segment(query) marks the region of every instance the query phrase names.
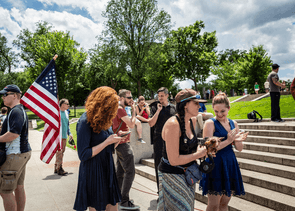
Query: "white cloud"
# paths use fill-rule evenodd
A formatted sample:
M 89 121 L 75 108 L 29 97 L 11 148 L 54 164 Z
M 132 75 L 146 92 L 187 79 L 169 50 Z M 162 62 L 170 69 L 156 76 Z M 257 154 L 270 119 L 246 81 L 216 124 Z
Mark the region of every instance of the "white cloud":
M 36 22 L 41 21 L 46 21 L 52 24 L 54 30 L 63 31 L 70 31 L 70 34 L 73 35 L 75 40 L 80 43 L 83 48 L 87 50 L 95 45 L 96 41 L 95 37 L 101 33 L 103 26 L 100 24 L 95 23 L 89 19 L 84 17 L 80 15 L 76 15 L 66 12 L 62 12 L 46 11 L 42 10 L 38 11 L 33 9 L 27 9 L 22 12 L 16 8 L 12 9 L 10 14 L 15 20 L 21 24 L 22 28 L 18 27 L 18 29 L 14 31 L 14 39 L 21 29 L 27 28 L 31 31 L 35 31 L 36 27 Z M 12 22 L 15 24 L 17 22 Z M 8 17 L 10 17 L 8 13 Z
M 101 14 L 103 10 L 105 10 L 108 0 L 64 0 L 37 0 L 40 2 L 44 4 L 45 5 L 51 5 L 55 4 L 59 6 L 63 6 L 66 7 L 66 6 L 74 8 L 78 8 L 87 10 L 89 14 L 94 20 L 95 21 L 102 21 L 102 17 Z
M 21 0 L 7 0 L 7 2 L 11 3 L 13 7 L 15 7 L 23 10 L 23 9 L 27 8 L 26 7 L 23 1 Z

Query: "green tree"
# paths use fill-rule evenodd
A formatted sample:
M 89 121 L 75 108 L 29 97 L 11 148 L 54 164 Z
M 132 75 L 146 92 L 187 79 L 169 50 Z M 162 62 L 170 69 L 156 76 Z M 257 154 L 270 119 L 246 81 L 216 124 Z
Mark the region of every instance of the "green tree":
M 167 55 L 167 65 L 170 66 L 171 71 L 174 76 L 175 77 L 180 80 L 184 80 L 189 79 L 193 81 L 196 89 L 197 89 L 197 82 L 203 82 L 209 77 L 210 69 L 214 64 L 216 59 L 215 50 L 214 50 L 218 44 L 216 36 L 216 32 L 205 32 L 201 35 L 201 30 L 205 28 L 205 24 L 201 21 L 197 21 L 192 25 L 178 28 L 178 30 L 173 30 L 170 37 L 166 39 L 165 43 L 165 47 L 167 50 L 166 57 Z
M 0 34 L 0 70 L 1 72 L 5 72 L 7 70 L 8 73 L 11 73 L 12 67 L 16 67 L 17 66 L 16 63 L 18 62 L 16 54 L 7 46 L 7 40 L 5 36 L 2 36 L 1 32 Z
M 56 61 L 56 72 L 59 94 L 59 98 L 68 98 L 71 103 L 80 104 L 85 101 L 82 99 L 76 99 L 77 92 L 81 91 L 80 87 L 75 85 L 79 84 L 77 75 L 83 70 L 87 55 L 82 49 L 78 50 L 79 44 L 71 37 L 69 32 L 57 31 L 52 31 L 52 26 L 45 22 L 38 22 L 36 31 L 32 32 L 27 29 L 22 30 L 13 43 L 17 47 L 21 50 L 20 57 L 26 62 L 25 71 L 28 71 L 28 76 L 31 83 L 37 78 L 55 54 L 58 54 L 58 58 Z
M 219 90 L 227 90 L 227 94 L 232 89 L 233 89 L 238 93 L 243 92 L 243 88 L 245 87 L 245 79 L 241 74 L 239 71 L 239 65 L 240 67 L 239 61 L 243 61 L 246 54 L 246 51 L 237 50 L 231 49 L 227 49 L 224 51 L 219 52 L 217 56 L 218 58 L 216 64 L 216 65 L 211 71 L 213 74 L 217 76 L 217 78 L 211 82 L 215 85 L 213 87 L 218 89 Z
M 146 66 L 144 62 L 145 57 L 149 51 L 151 45 L 155 42 L 162 42 L 171 29 L 171 18 L 169 14 L 163 10 L 158 10 L 157 1 L 153 0 L 110 0 L 105 11 L 102 16 L 108 19 L 105 23 L 106 30 L 104 31 L 105 39 L 110 41 L 115 40 L 123 47 L 128 57 L 127 62 L 127 74 L 132 82 L 136 83 L 138 88 L 138 95 L 141 95 L 142 84 L 144 81 Z
M 245 58 L 244 59 L 239 61 L 239 65 L 238 69 L 245 84 L 244 86 L 249 90 L 249 93 L 254 93 L 254 85 L 256 81 L 260 86 L 260 91 L 262 87 L 263 89 L 263 85 L 266 80 L 268 75 L 271 71 L 272 60 L 266 51 L 263 47 L 263 45 L 258 45 L 260 46 L 252 46 L 247 54 L 245 54 Z

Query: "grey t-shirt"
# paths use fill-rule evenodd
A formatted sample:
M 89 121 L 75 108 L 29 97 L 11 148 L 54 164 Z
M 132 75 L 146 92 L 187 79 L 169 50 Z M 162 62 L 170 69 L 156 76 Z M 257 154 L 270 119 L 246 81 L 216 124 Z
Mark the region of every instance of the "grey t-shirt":
M 270 87 L 270 92 L 280 92 L 280 87 L 274 84 L 272 80 L 272 78 L 278 79 L 276 80 L 279 81 L 279 77 L 277 73 L 273 71 L 268 75 L 268 79 Z

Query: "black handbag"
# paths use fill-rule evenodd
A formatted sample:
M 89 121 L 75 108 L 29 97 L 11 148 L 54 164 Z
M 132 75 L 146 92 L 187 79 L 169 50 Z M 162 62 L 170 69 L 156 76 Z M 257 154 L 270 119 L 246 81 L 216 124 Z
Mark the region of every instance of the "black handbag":
M 262 117 L 257 111 L 253 110 L 253 111 L 247 114 L 248 119 L 254 119 L 254 122 L 257 122 L 262 121 L 263 118 Z M 256 114 L 260 116 L 260 121 L 257 117 Z

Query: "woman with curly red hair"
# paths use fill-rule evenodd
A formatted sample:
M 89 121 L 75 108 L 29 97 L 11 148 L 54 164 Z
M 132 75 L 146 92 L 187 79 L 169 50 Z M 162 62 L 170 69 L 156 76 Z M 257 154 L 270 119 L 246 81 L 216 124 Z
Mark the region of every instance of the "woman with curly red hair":
M 112 126 L 112 120 L 117 114 L 119 98 L 115 90 L 109 87 L 104 86 L 96 89 L 88 96 L 86 103 L 86 112 L 82 115 L 77 124 L 77 143 L 79 159 L 81 160 L 79 171 L 78 185 L 74 207 L 75 210 L 87 210 L 88 206 L 90 211 L 99 210 L 104 210 L 113 211 L 118 210 L 118 204 L 121 200 L 121 194 L 116 177 L 114 163 L 112 154 L 114 150 L 114 145 L 122 140 L 122 138 L 113 133 L 111 126 Z

